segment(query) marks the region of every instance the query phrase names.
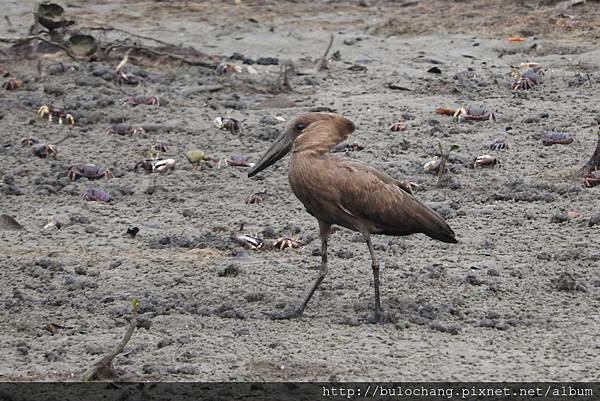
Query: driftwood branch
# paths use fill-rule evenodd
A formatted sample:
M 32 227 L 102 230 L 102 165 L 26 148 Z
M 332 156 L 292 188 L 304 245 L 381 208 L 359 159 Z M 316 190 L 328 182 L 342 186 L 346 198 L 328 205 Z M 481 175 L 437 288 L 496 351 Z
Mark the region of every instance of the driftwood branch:
M 592 173 L 593 171 L 600 170 L 600 130 L 597 134 L 597 142 L 595 150 L 592 156 L 582 168 L 578 171 L 581 176 L 586 176 Z
M 137 318 L 140 305 L 139 300 L 134 300 L 133 303 L 132 317 L 128 329 L 120 343 L 114 348 L 114 350 L 99 360 L 89 369 L 82 375 L 82 381 L 90 381 L 112 379 L 116 379 L 118 376 L 113 367 L 113 361 L 117 355 L 119 355 L 124 349 L 130 340 L 137 326 Z
M 327 47 L 324 53 L 321 57 L 317 65 L 317 71 L 321 71 L 327 69 L 328 69 L 328 65 L 327 58 L 329 52 L 332 46 L 334 39 L 334 35 L 333 32 L 330 36 L 329 42 Z
M 45 38 L 41 35 L 28 35 L 30 36 L 16 37 L 0 37 L 0 43 L 7 43 L 20 44 L 29 42 L 37 40 L 50 44 L 59 48 L 63 50 L 69 57 L 75 61 L 82 61 L 74 55 L 69 48 L 61 44 Z
M 161 52 L 147 47 L 141 46 L 137 46 L 122 44 L 111 44 L 104 49 L 104 51 L 107 56 L 112 50 L 117 49 L 124 49 L 127 51 L 146 52 L 155 56 L 159 57 L 163 57 L 178 61 L 188 65 L 195 66 L 199 66 L 212 69 L 216 68 L 217 64 L 205 61 L 199 60 L 191 60 L 181 56 L 169 53 Z
M 165 46 L 174 46 L 171 44 L 163 41 L 152 37 L 137 34 L 123 29 L 110 26 L 103 26 L 91 27 L 85 26 L 80 28 L 81 30 L 100 31 L 114 31 L 124 33 L 132 37 L 136 37 L 142 39 L 152 41 L 161 44 Z

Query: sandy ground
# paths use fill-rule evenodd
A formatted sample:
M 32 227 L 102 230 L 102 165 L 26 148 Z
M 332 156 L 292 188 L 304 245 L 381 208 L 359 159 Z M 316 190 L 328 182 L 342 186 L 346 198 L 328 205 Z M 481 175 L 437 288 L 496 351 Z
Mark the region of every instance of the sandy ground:
M 254 66 L 258 73 L 219 76 L 204 68 L 167 64 L 142 67 L 149 75 L 139 87 L 122 85 L 91 75 L 86 62 L 77 73 L 38 76 L 37 67 L 68 58 L 62 53 L 36 59 L 5 58 L 0 66 L 26 81 L 19 91 L 0 90 L 1 160 L 0 212 L 13 217 L 25 227 L 18 231 L 1 230 L 0 378 L 4 380 L 73 380 L 119 341 L 126 329 L 134 297 L 142 302 L 139 329 L 115 364 L 135 380 L 189 381 L 276 380 L 600 380 L 600 290 L 598 226 L 588 224 L 600 211 L 599 188 L 584 189 L 574 172 L 591 156 L 600 117 L 600 50 L 598 39 L 599 2 L 564 10 L 552 2 L 445 2 L 322 2 L 307 10 L 301 2 L 149 2 L 106 1 L 91 8 L 82 0 L 66 2 L 67 14 L 84 26 L 106 24 L 225 57 L 237 52 L 254 59 L 269 56 L 294 63 L 290 93 L 272 93 L 280 66 Z M 293 117 L 315 107 L 327 107 L 353 120 L 358 128 L 351 140 L 366 148 L 345 156 L 371 163 L 397 178 L 408 178 L 419 185 L 415 194 L 443 214 L 461 242 L 450 247 L 421 235 L 401 238 L 378 236 L 374 241 L 382 263 L 382 301 L 387 322 L 382 326 L 364 323 L 374 304 L 369 254 L 359 235 L 341 228 L 330 241 L 330 272 L 301 320 L 272 322 L 262 313 L 294 307 L 316 275 L 320 259 L 317 225 L 288 188 L 286 159 L 250 180 L 244 168 L 205 165 L 193 170 L 182 153 L 197 147 L 218 160 L 240 153 L 255 162 L 286 124 L 272 126 L 261 123 L 263 116 Z M 144 158 L 157 135 L 171 145 L 166 155 L 178 160 L 176 169 L 164 174 L 134 174 L 133 164 Z M 243 225 L 243 233 L 265 237 L 292 237 L 308 244 L 298 250 L 256 251 L 243 249 L 229 238 Z M 541 62 L 546 72 L 544 82 L 534 90 L 513 94 L 509 67 L 525 61 Z M 33 3 L 8 0 L 2 12 L 12 21 L 0 27 L 2 37 L 27 35 Z M 438 142 L 461 145 L 451 160 L 450 182 L 439 186 L 437 177 L 423 172 L 423 164 L 432 159 Z M 480 105 L 496 112 L 497 122 L 460 122 L 432 113 L 438 107 L 456 108 L 462 105 Z M 68 182 L 67 169 L 72 162 L 92 162 L 115 172 L 112 180 Z M 37 119 L 36 108 L 43 104 L 63 106 L 80 117 L 75 128 Z M 35 158 L 19 139 L 31 135 L 57 145 L 59 160 Z M 325 48 L 330 31 L 336 34 L 332 52 L 341 55 L 326 72 L 316 73 L 313 65 Z M 572 144 L 543 147 L 540 139 L 547 130 L 563 130 L 576 135 Z M 111 123 L 122 121 L 147 128 L 145 134 L 122 136 L 104 134 Z M 141 93 L 161 97 L 161 106 L 121 106 L 119 100 Z M 83 201 L 78 195 L 89 187 L 103 188 L 115 198 L 111 204 Z M 219 115 L 241 120 L 242 134 L 215 129 L 211 121 Z M 498 168 L 469 169 L 473 157 L 487 153 L 495 155 L 501 163 Z M 513 147 L 492 152 L 485 147 L 496 138 L 505 138 Z M 455 80 L 453 75 L 470 66 L 477 74 L 472 80 Z M 266 190 L 262 204 L 245 205 L 246 196 Z M 407 130 L 393 133 L 387 127 L 402 117 Z M 52 215 L 62 223 L 61 229 L 42 229 Z M 519 45 L 506 42 L 512 34 L 528 39 Z M 54 336 L 45 328 L 49 322 L 63 326 Z M 133 225 L 141 228 L 135 239 L 124 233 Z M 98 36 L 107 42 L 121 32 Z M 104 63 L 113 69 L 119 58 Z M 437 65 L 442 74 L 426 72 Z

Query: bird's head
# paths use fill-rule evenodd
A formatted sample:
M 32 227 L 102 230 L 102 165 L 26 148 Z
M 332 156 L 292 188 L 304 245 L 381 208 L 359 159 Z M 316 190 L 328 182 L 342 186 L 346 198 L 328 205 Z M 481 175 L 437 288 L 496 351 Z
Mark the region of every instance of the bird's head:
M 277 138 L 275 142 L 248 173 L 249 178 L 270 166 L 286 155 L 296 143 L 296 148 L 300 147 L 305 148 L 313 148 L 324 153 L 347 138 L 355 130 L 355 125 L 349 120 L 339 115 L 331 113 L 319 113 L 315 112 L 302 114 L 293 120 L 282 134 Z

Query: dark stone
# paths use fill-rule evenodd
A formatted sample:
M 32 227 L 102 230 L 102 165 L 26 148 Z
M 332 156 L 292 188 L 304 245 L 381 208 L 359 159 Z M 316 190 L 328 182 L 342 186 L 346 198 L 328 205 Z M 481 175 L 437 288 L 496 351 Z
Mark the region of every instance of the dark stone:
M 260 57 L 256 60 L 256 64 L 261 65 L 278 65 L 279 63 L 279 59 L 274 57 Z

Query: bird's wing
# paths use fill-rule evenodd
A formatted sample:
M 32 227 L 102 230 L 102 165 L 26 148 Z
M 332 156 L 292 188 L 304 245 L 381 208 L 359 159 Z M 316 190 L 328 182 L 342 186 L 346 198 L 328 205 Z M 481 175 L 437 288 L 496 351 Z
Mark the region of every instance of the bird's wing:
M 364 221 L 377 231 L 385 234 L 396 235 L 401 235 L 422 232 L 434 238 L 447 242 L 455 242 L 454 233 L 442 217 L 408 192 L 407 188 L 403 188 L 403 183 L 398 181 L 381 171 L 360 162 L 348 160 L 341 160 L 334 164 L 334 171 L 331 171 L 329 177 L 336 182 L 331 184 L 339 190 L 339 206 L 349 214 Z

